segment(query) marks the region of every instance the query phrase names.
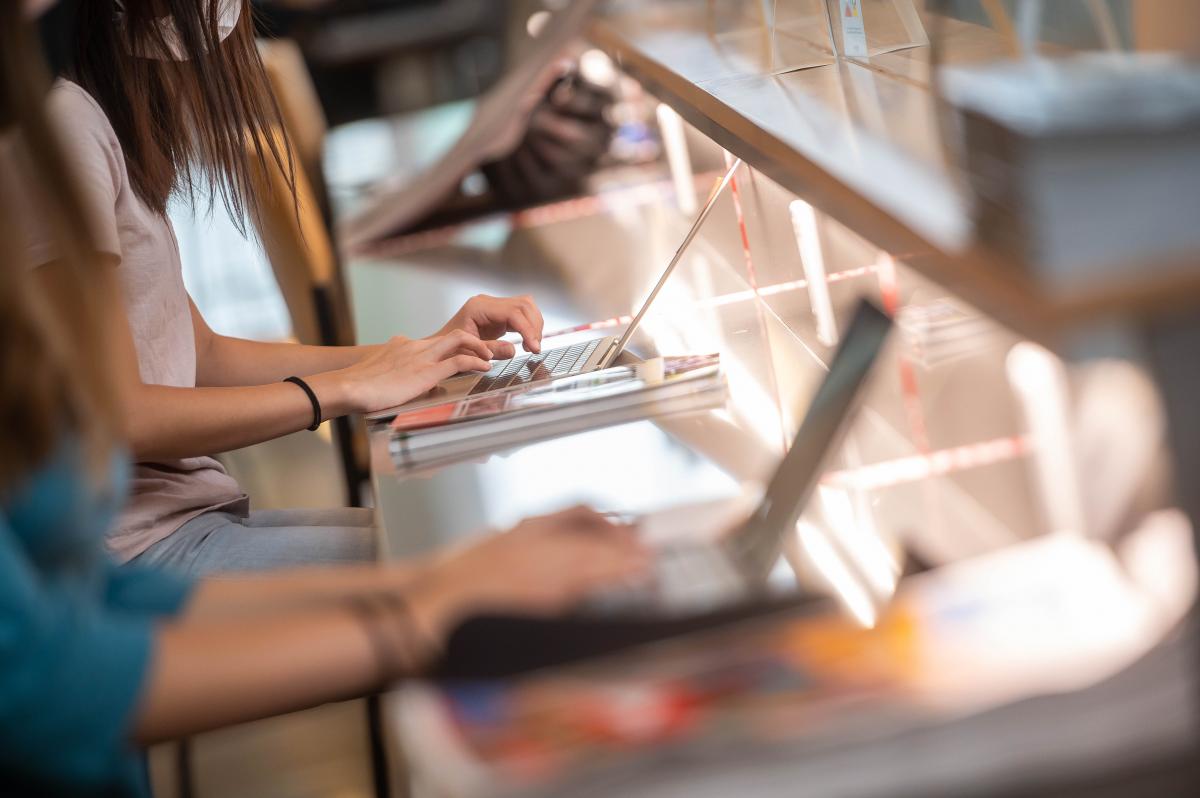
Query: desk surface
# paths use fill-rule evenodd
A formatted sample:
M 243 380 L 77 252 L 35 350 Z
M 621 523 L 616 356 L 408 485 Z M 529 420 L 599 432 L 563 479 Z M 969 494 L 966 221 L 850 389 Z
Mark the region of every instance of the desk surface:
M 799 256 L 789 206 L 796 196 L 761 171 L 739 173 L 737 197 L 724 195 L 633 345 L 640 354 L 719 352 L 728 372 L 732 399 L 727 410 L 628 424 L 519 447 L 421 474 L 398 474 L 389 458 L 385 431 L 371 435 L 378 513 L 391 556 L 412 555 L 578 501 L 632 513 L 757 490 L 778 460 L 824 370 L 832 346 L 817 334 L 817 300 Z M 844 226 L 821 219 L 814 227 L 825 255 L 830 310 L 842 319 L 860 296 L 870 296 L 910 320 L 950 313 L 960 326 L 939 342 L 906 322 L 881 364 L 846 444 L 831 456 L 811 517 L 837 535 L 876 534 L 894 549 L 902 544 L 928 562 L 951 561 L 1045 531 L 1044 511 L 1033 489 L 1026 423 L 1004 361 L 1018 338 L 959 303 L 917 271 L 878 257 L 875 249 Z M 373 343 L 396 333 L 428 335 L 474 293 L 535 294 L 551 329 L 628 314 L 647 292 L 688 227 L 669 187 L 650 176 L 596 196 L 400 239 L 345 264 L 360 340 Z M 377 164 L 402 157 L 411 130 L 398 122 L 376 127 Z M 816 585 L 826 573 L 813 565 L 811 553 L 799 548 L 791 565 Z

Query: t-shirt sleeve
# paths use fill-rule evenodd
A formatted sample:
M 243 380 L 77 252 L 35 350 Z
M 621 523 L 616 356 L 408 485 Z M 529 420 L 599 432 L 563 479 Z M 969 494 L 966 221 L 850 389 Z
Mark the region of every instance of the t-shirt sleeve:
M 118 194 L 121 190 L 124 172 L 114 133 L 103 112 L 91 97 L 76 85 L 60 83 L 53 88 L 47 100 L 47 113 L 84 207 L 99 252 L 121 257 L 116 211 Z M 57 247 L 51 227 L 47 224 L 38 202 L 18 203 L 19 222 L 26 235 L 27 255 L 31 266 L 41 265 L 57 258 Z M 24 181 L 35 180 L 25 164 Z M 28 197 L 36 196 L 33 190 L 26 190 Z
M 18 780 L 57 785 L 65 792 L 95 792 L 119 778 L 130 756 L 129 732 L 153 652 L 153 617 L 112 611 L 98 600 L 93 601 L 65 580 L 43 580 L 30 563 L 6 521 L 0 515 L 0 770 Z
M 107 580 L 106 603 L 114 610 L 165 616 L 176 615 L 183 609 L 194 588 L 194 581 L 170 571 L 138 565 L 118 565 L 109 561 L 107 568 Z

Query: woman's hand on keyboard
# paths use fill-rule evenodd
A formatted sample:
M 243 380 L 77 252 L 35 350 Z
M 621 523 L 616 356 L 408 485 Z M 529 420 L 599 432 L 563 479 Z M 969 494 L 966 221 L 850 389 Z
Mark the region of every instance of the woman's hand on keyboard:
M 429 593 L 426 606 L 433 607 L 427 626 L 444 631 L 473 613 L 490 611 L 550 615 L 563 612 L 602 588 L 623 584 L 646 571 L 651 557 L 639 542 L 634 527 L 615 523 L 608 517 L 585 507 L 577 507 L 557 513 L 526 519 L 512 529 L 451 552 L 433 563 L 424 586 Z
M 371 412 L 407 402 L 427 392 L 443 380 L 463 372 L 487 372 L 490 368 L 491 351 L 486 343 L 467 331 L 456 330 L 446 334 L 422 339 L 393 338 L 358 363 L 340 370 L 319 375 L 311 380 L 323 405 L 362 413 Z M 322 394 L 326 390 L 333 394 L 332 403 Z
M 481 294 L 471 298 L 436 335 L 444 335 L 455 330 L 463 330 L 484 341 L 489 348 L 493 359 L 509 359 L 515 356 L 515 347 L 509 342 L 498 340 L 507 333 L 514 332 L 521 334 L 525 350 L 535 353 L 541 352 L 541 339 L 544 325 L 543 318 L 532 297 L 527 295 L 515 297 L 495 297 Z

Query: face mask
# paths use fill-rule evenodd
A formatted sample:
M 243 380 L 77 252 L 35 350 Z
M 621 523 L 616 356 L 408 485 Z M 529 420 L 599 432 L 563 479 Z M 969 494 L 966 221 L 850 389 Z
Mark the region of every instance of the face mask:
M 158 18 L 155 22 L 166 48 L 166 53 L 161 52 L 156 41 L 135 43 L 131 49 L 133 55 L 150 59 L 184 61 L 189 58 L 185 49 L 174 18 L 170 16 Z M 223 42 L 232 33 L 240 19 L 244 0 L 220 0 L 216 24 L 219 42 Z M 118 9 L 117 18 L 118 25 L 122 23 L 124 14 L 124 3 L 119 0 L 116 4 Z

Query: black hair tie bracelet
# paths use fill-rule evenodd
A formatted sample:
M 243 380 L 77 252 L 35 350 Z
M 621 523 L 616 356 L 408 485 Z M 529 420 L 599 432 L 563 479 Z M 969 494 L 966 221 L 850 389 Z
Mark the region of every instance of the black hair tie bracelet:
M 289 376 L 282 381 L 289 382 L 294 384 L 301 388 L 308 397 L 311 403 L 313 411 L 313 423 L 307 428 L 310 432 L 318 429 L 322 421 L 322 410 L 318 399 L 315 393 L 307 383 L 302 379 L 296 376 Z

